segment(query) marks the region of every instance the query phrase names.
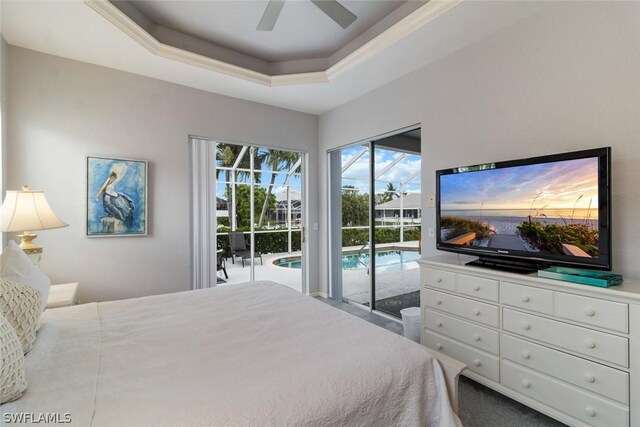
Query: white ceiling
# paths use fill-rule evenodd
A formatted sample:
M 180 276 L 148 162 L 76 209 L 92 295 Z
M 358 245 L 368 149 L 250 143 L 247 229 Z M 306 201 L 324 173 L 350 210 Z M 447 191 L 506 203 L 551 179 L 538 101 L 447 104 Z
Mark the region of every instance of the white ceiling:
M 459 49 L 486 37 L 546 7 L 553 2 L 519 1 L 465 1 L 429 22 L 396 43 L 344 72 L 328 83 L 270 87 L 155 55 L 111 23 L 81 0 L 54 1 L 50 0 L 32 1 L 2 0 L 2 33 L 9 44 L 59 56 L 158 79 L 229 96 L 314 114 L 320 114 L 347 102 Z M 318 15 L 318 19 L 325 20 L 326 16 Z
M 309 0 L 287 0 L 273 31 L 257 31 L 256 28 L 269 1 L 189 1 L 160 1 L 136 0 L 129 2 L 154 23 L 208 42 L 216 44 L 269 62 L 307 59 L 330 56 L 404 3 L 404 0 L 347 0 L 339 2 L 358 17 L 356 21 L 346 29 L 341 28 Z

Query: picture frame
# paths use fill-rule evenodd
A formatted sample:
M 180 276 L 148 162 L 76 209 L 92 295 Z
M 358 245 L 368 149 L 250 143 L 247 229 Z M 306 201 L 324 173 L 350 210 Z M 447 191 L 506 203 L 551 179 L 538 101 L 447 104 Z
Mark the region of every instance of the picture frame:
M 97 156 L 86 156 L 86 186 L 85 233 L 87 237 L 121 237 L 148 236 L 148 161 L 144 160 Z

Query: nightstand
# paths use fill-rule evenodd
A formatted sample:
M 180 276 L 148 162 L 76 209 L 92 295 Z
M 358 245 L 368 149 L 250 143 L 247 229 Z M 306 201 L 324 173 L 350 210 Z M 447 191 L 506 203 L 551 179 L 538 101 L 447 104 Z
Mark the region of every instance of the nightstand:
M 64 307 L 74 305 L 76 301 L 76 295 L 79 284 L 77 283 L 71 283 L 67 284 L 51 285 L 45 309 Z

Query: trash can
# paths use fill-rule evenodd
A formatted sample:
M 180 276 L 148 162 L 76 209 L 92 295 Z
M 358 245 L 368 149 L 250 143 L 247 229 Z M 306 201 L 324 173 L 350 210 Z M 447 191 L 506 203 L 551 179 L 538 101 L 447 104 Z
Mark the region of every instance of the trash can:
M 420 307 L 410 307 L 401 310 L 400 313 L 402 318 L 403 326 L 404 336 L 420 344 Z

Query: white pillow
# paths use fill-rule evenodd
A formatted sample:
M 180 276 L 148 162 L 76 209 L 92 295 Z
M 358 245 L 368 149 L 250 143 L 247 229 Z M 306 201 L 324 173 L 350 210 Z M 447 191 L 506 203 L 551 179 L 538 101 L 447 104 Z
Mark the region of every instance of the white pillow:
M 24 357 L 21 344 L 14 329 L 4 317 L 0 313 L 0 404 L 12 401 L 20 398 L 27 387 L 25 378 L 24 361 Z
M 40 292 L 40 305 L 39 310 L 41 314 L 44 310 L 48 298 L 51 282 L 49 278 L 43 273 L 14 241 L 10 239 L 9 244 L 0 257 L 0 278 L 6 279 L 18 283 L 23 283 L 35 289 Z
M 11 325 L 15 331 L 21 343 L 24 354 L 28 353 L 31 349 L 36 339 L 36 331 L 38 326 L 40 315 L 39 309 L 40 303 L 40 295 L 38 290 L 24 284 L 16 283 L 6 279 L 0 279 L 0 312 Z

